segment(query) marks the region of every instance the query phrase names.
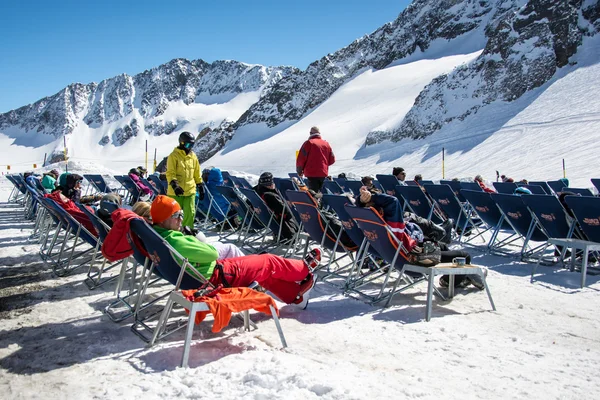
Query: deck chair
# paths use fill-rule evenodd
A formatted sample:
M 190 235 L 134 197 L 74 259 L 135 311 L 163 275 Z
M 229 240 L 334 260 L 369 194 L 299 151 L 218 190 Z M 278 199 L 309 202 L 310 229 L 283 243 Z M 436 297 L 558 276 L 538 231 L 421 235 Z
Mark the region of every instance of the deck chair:
M 215 199 L 214 195 L 209 188 L 205 185 L 205 198 L 204 200 L 198 201 L 196 209 L 197 213 L 196 216 L 198 216 L 198 212 L 204 217 L 204 221 L 199 221 L 203 229 L 210 229 L 215 227 L 220 228 L 219 230 L 221 233 L 229 221 L 236 216 L 229 216 L 229 211 L 231 206 L 228 202 L 226 210 L 221 208 L 221 207 Z M 208 207 L 206 204 L 205 200 L 208 200 Z
M 421 186 L 426 185 L 433 185 L 434 183 L 434 181 L 430 180 L 422 180 L 417 184 Z
M 161 277 L 176 287 L 168 295 L 167 304 L 163 307 L 155 327 L 149 325 L 150 321 L 147 317 L 144 321 L 138 320 L 138 314 L 136 314 L 136 321 L 132 327 L 133 331 L 144 340 L 148 339 L 150 346 L 169 335 L 187 326 L 187 331 L 182 362 L 181 366 L 187 366 L 189 351 L 194 325 L 195 313 L 199 311 L 209 311 L 207 306 L 202 307 L 202 303 L 191 303 L 182 296 L 179 290 L 196 289 L 202 286 L 212 287 L 205 278 L 194 269 L 191 264 L 161 237 L 142 219 L 131 220 L 131 235 L 135 235 L 139 238 L 146 249 L 151 249 L 149 257 L 152 261 L 150 271 L 157 270 Z M 191 311 L 187 323 L 178 321 L 169 325 L 169 320 L 175 304 L 182 305 Z M 283 346 L 286 347 L 285 339 L 277 318 L 275 310 L 271 309 Z M 244 317 L 245 328 L 249 330 L 249 313 L 245 310 Z M 144 333 L 151 333 L 151 336 L 145 336 Z M 152 317 L 159 316 L 155 312 Z
M 546 194 L 551 194 L 554 192 L 552 188 L 550 187 L 546 181 L 529 181 L 529 184 L 532 185 L 536 185 L 541 186 L 544 190 Z M 517 184 L 518 186 L 523 184 L 517 183 Z M 563 183 L 561 187 L 565 185 Z M 560 181 L 555 181 L 558 182 Z
M 600 179 L 594 178 L 590 180 L 592 181 L 591 182 L 600 194 Z
M 323 188 L 327 193 L 335 195 L 342 195 L 344 192 L 342 188 L 334 181 L 325 180 L 324 183 Z
M 503 194 L 514 194 L 515 189 L 518 187 L 516 183 L 512 182 L 493 182 L 493 185 L 497 192 Z
M 288 176 L 291 178 L 295 178 L 299 180 L 300 182 L 305 183 L 303 177 L 300 177 L 298 173 L 288 173 Z
M 346 196 L 338 195 L 323 195 L 322 202 L 337 214 L 345 231 L 355 244 L 360 244 L 359 250 L 357 251 L 354 263 L 346 268 L 338 269 L 334 271 L 328 271 L 323 275 L 322 280 L 340 288 L 346 291 L 350 291 L 373 302 L 377 298 L 368 291 L 363 289 L 380 277 L 384 277 L 388 274 L 383 264 L 378 264 L 379 255 L 374 248 L 370 247 L 362 231 L 356 224 L 345 208 L 345 204 L 351 204 L 349 200 Z M 367 259 L 371 260 L 373 266 L 379 266 L 362 275 L 362 268 L 364 263 Z M 343 285 L 336 285 L 336 279 L 342 279 Z
M 548 186 L 556 193 L 560 191 L 564 186 L 565 188 L 565 181 L 558 179 L 560 180 L 548 181 L 546 182 L 547 186 Z M 536 184 L 538 183 L 530 182 L 531 185 Z M 540 186 L 544 187 L 544 184 Z M 552 194 L 549 191 L 548 194 Z
M 253 189 L 253 187 L 245 178 L 241 177 L 237 177 L 238 182 L 240 183 L 241 187 L 248 189 Z
M 377 180 L 383 188 L 385 193 L 389 195 L 394 196 L 396 195 L 395 188 L 399 183 L 398 179 L 393 175 L 377 174 L 376 177 Z
M 330 272 L 332 264 L 336 264 L 338 268 L 344 268 L 349 264 L 341 265 L 338 262 L 348 256 L 352 264 L 354 260 L 353 252 L 358 248 L 346 248 L 340 241 L 341 231 L 335 232 L 326 218 L 321 213 L 318 206 L 308 192 L 287 190 L 286 197 L 296 209 L 302 222 L 302 227 L 312 240 L 320 244 L 321 248 L 329 250 L 329 262 L 325 267 L 322 263 L 321 268 Z M 310 241 L 306 240 L 305 254 Z M 338 252 L 344 253 L 340 257 L 336 257 Z
M 427 184 L 423 186 L 429 195 L 437 204 L 447 217 L 454 220 L 454 228 L 460 232 L 458 243 L 462 242 L 464 235 L 467 230 L 478 230 L 479 220 L 474 220 L 471 216 L 470 210 L 463 206 L 454 194 L 452 188 L 448 185 L 431 185 Z M 478 237 L 481 235 L 473 235 L 473 237 Z M 473 239 L 470 237 L 469 241 Z
M 430 220 L 435 223 L 440 223 L 444 221 L 434 213 L 434 205 L 433 205 L 419 186 L 407 186 L 397 185 L 395 188 L 396 193 L 400 195 L 403 198 L 406 205 L 412 212 L 421 217 Z
M 159 190 L 160 194 L 165 195 L 167 194 L 167 187 L 168 183 L 165 181 L 160 180 L 159 176 L 152 174 L 148 176 L 148 180 L 153 182 L 158 190 Z
M 547 193 L 543 186 L 539 185 L 525 184 L 519 184 L 516 186 L 529 189 L 534 195 L 541 195 L 550 194 L 552 193 Z M 510 194 L 514 194 L 512 193 L 507 193 Z
M 231 176 L 228 171 L 221 171 L 223 179 L 223 185 L 229 187 L 235 188 L 235 185 L 231 178 Z
M 6 175 L 6 178 L 11 182 L 13 186 L 9 195 L 8 200 L 9 203 L 17 202 L 17 198 L 25 195 L 25 193 L 21 193 L 21 191 L 18 184 L 17 183 L 14 179 L 12 175 Z
M 404 182 L 406 186 L 415 187 L 419 186 L 415 181 L 411 180 L 405 180 Z
M 21 204 L 24 204 L 27 194 L 27 186 L 22 176 L 18 174 L 16 174 L 11 176 L 10 181 L 12 177 L 12 181 L 13 183 L 17 188 L 18 190 L 16 198 L 15 197 L 14 202 Z
M 515 232 L 519 234 L 523 242 L 520 252 L 520 259 L 523 261 L 537 261 L 538 257 L 546 249 L 546 242 L 548 238 L 544 231 L 540 228 L 537 222 L 521 198 L 529 195 L 517 195 L 501 194 L 491 193 L 491 197 Z M 530 242 L 543 242 L 536 246 L 530 246 Z
M 248 240 L 253 236 L 261 238 L 256 232 L 261 232 L 264 228 L 261 222 L 254 218 L 245 199 L 241 198 L 233 187 L 227 186 L 217 186 L 215 189 L 225 197 L 237 214 L 242 220 L 242 222 L 236 230 L 221 237 L 221 239 L 226 239 L 232 235 L 238 233 L 239 235 L 237 242 L 244 243 L 245 240 Z
M 127 191 L 129 195 L 127 197 L 124 201 L 128 200 L 132 206 L 135 202 L 139 201 L 139 197 L 141 196 L 141 191 L 132 179 L 128 175 L 124 175 L 120 177 L 120 181 L 123 186 Z
M 481 187 L 477 182 L 463 182 L 461 180 L 460 184 L 461 188 L 462 189 L 477 191 L 484 191 Z
M 283 212 L 279 220 L 275 215 L 268 207 L 260 196 L 254 190 L 243 188 L 239 188 L 240 191 L 252 205 L 251 216 L 255 218 L 261 223 L 263 227 L 262 240 L 256 252 L 259 253 L 268 249 L 276 249 L 282 246 L 290 245 L 292 239 L 287 239 L 283 241 L 281 236 L 282 232 L 282 225 L 284 216 Z M 273 238 L 273 242 L 266 245 L 265 247 L 265 240 L 269 230 Z
M 487 243 L 487 251 L 491 253 L 504 255 L 509 254 L 508 249 L 519 237 L 505 218 L 498 208 L 496 204 L 492 199 L 489 193 L 479 190 L 475 191 L 462 189 L 461 193 L 468 202 L 470 206 L 471 211 L 476 214 L 483 223 L 483 225 L 479 225 L 480 234 L 490 231 L 492 235 Z M 499 240 L 500 232 L 506 235 L 505 239 Z
M 568 191 L 577 194 L 581 196 L 592 197 L 594 197 L 594 195 L 590 189 L 586 188 L 577 188 L 565 187 L 560 190 L 562 192 Z
M 589 253 L 593 252 L 597 261 L 600 259 L 600 197 L 565 196 L 565 201 L 574 214 L 581 229 L 585 235 L 587 240 L 582 240 L 572 239 L 567 243 L 560 243 L 572 248 L 572 254 L 575 254 L 576 249 L 582 249 L 581 282 L 581 287 L 585 287 L 585 281 L 588 267 Z M 571 257 L 571 270 L 574 270 L 575 264 L 575 257 Z
M 112 190 L 107 184 L 102 175 L 98 174 L 84 174 L 83 176 L 96 191 L 102 193 L 108 193 L 112 192 Z
M 350 192 L 355 196 L 361 195 L 360 194 L 360 188 L 365 185 L 360 181 L 351 180 L 347 180 L 345 183 L 345 190 Z
M 92 260 L 92 257 L 87 255 L 97 247 L 98 243 L 97 238 L 92 234 L 82 225 L 71 216 L 71 215 L 52 199 L 46 199 L 51 207 L 62 219 L 67 228 L 60 252 L 56 260 L 51 263 L 53 271 L 56 275 L 62 277 L 70 274 Z M 77 247 L 87 244 L 92 247 L 90 248 L 76 252 Z M 83 258 L 81 262 L 75 266 L 72 266 L 72 260 Z M 69 248 L 65 248 L 72 234 L 73 242 Z M 61 258 L 65 255 L 65 259 Z
M 147 187 L 151 189 L 153 193 L 154 198 L 155 197 L 162 194 L 166 195 L 166 191 L 164 194 L 162 185 L 158 187 L 155 187 L 148 179 L 140 177 L 141 182 Z
M 333 181 L 337 183 L 342 189 L 345 192 L 350 191 L 346 187 L 347 178 L 333 178 Z
M 461 192 L 462 188 L 460 184 L 460 181 L 444 180 L 440 180 L 440 184 L 444 185 L 445 184 L 449 186 L 450 186 L 458 200 L 462 203 L 466 203 L 466 199 L 462 196 Z
M 416 266 L 408 263 L 405 254 L 407 253 L 401 243 L 391 231 L 385 221 L 371 208 L 363 208 L 346 205 L 346 210 L 366 236 L 370 243 L 390 266 L 389 271 L 396 270 L 400 272 L 392 287 L 386 294 L 384 291 L 387 285 L 387 281 L 383 284 L 381 293 L 375 303 L 386 301 L 385 307 L 388 307 L 393 297 L 423 281 L 428 280 L 428 286 L 426 312 L 426 320 L 429 321 L 431 317 L 432 301 L 434 290 L 441 298 L 445 298 L 434 286 L 434 279 L 436 275 L 448 275 L 452 278 L 456 275 L 479 275 L 483 280 L 492 309 L 496 309 L 483 271 L 481 267 L 468 265 L 463 267 L 455 267 L 451 264 L 441 264 L 431 267 Z M 409 282 L 402 287 L 398 287 L 402 280 Z M 412 273 L 414 278 L 406 279 L 407 273 Z M 453 287 L 453 281 L 449 287 Z
M 537 222 L 538 226 L 542 229 L 548 238 L 567 239 L 571 238 L 576 226 L 575 222 L 566 212 L 559 200 L 553 195 L 527 195 L 520 198 L 531 212 Z M 532 271 L 530 280 L 533 282 L 534 276 L 537 269 L 542 260 L 542 256 L 547 247 L 552 245 L 556 246 L 556 250 L 560 252 L 560 261 L 564 261 L 564 259 L 567 248 L 563 246 L 560 247 L 550 241 L 548 241 L 537 262 Z

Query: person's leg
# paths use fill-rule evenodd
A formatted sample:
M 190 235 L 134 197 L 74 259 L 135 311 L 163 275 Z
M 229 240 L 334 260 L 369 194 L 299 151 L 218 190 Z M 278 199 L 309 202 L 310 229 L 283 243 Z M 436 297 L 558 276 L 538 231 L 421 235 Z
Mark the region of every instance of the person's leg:
M 312 178 L 307 177 L 306 180 L 307 185 L 309 189 L 314 191 L 318 193 L 319 192 L 320 192 L 323 186 L 325 178 L 316 178 L 312 177 Z
M 175 196 L 174 199 L 178 202 L 181 207 L 184 214 L 184 218 L 182 222 L 182 226 L 187 226 L 194 229 L 195 207 L 195 196 L 193 195 L 191 196 Z
M 470 264 L 471 260 L 470 254 L 466 251 L 454 250 L 447 250 L 445 251 L 441 251 L 441 262 L 444 263 L 451 262 L 456 257 L 464 257 L 466 260 L 466 264 Z M 456 275 L 455 277 L 454 286 L 457 287 L 464 286 L 465 282 L 468 285 L 467 281 L 468 277 L 464 275 Z M 448 277 L 444 275 L 439 280 L 445 280 L 445 282 L 448 282 Z
M 236 245 L 229 243 L 214 242 L 210 245 L 214 246 L 218 253 L 218 259 L 227 259 L 241 257 L 246 256 Z
M 232 287 L 242 287 L 250 285 L 254 281 L 258 282 L 261 286 L 270 291 L 282 301 L 289 304 L 295 301 L 301 289 L 301 285 L 297 283 L 303 280 L 309 276 L 309 271 L 303 260 L 286 259 L 282 257 L 269 254 L 264 254 L 260 255 L 253 255 L 222 260 L 217 261 L 223 266 L 224 275 Z

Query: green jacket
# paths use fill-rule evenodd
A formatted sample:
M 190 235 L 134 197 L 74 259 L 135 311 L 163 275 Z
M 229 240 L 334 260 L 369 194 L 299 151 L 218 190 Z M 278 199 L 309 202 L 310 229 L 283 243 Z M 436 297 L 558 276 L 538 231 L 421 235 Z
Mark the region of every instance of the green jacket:
M 55 188 L 56 179 L 52 176 L 52 175 L 48 174 L 46 176 L 45 174 L 41 182 L 42 186 L 48 191 L 50 192 L 54 190 Z
M 184 191 L 184 196 L 191 196 L 196 194 L 196 184 L 202 183 L 200 165 L 195 153 L 192 151 L 188 154 L 183 150 L 176 147 L 168 157 L 166 174 L 168 185 L 167 196 L 175 196 L 175 192 L 169 183 L 174 179 L 177 179 L 179 185 Z
M 176 250 L 191 263 L 199 273 L 203 275 L 206 279 L 210 279 L 213 273 L 218 257 L 218 252 L 212 245 L 201 242 L 193 236 L 187 236 L 178 231 L 169 230 L 156 226 L 154 228 L 159 234 L 163 238 Z

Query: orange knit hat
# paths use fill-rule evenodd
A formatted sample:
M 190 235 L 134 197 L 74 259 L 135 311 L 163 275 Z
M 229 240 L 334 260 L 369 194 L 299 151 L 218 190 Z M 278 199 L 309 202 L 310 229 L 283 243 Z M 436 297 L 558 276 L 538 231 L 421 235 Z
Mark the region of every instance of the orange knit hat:
M 165 221 L 178 211 L 182 209 L 175 199 L 169 197 L 164 195 L 159 195 L 152 203 L 150 212 L 153 223 L 157 224 L 161 223 Z

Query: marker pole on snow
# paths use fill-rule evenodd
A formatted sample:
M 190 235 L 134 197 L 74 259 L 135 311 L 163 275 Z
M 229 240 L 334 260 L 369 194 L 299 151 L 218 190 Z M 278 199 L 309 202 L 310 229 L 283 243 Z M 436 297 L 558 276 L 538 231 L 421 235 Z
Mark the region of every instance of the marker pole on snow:
M 442 179 L 445 179 L 445 149 L 443 146 L 442 151 Z

